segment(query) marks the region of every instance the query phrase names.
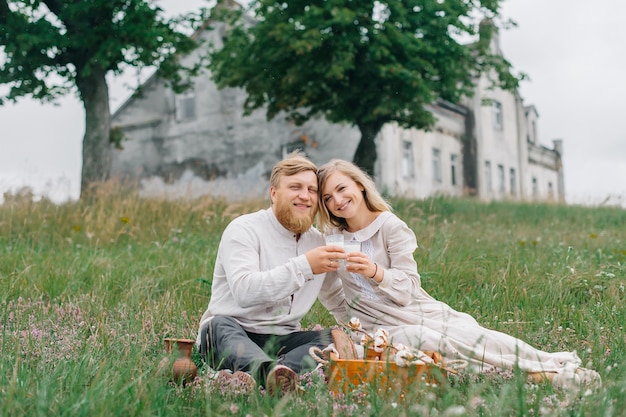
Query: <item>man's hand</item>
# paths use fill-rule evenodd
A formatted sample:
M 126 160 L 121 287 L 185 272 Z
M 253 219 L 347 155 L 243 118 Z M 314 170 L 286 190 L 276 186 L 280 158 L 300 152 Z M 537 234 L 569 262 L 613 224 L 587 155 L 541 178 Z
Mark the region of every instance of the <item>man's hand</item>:
M 348 257 L 343 248 L 331 245 L 329 246 L 321 246 L 307 252 L 305 255 L 309 263 L 314 274 L 318 274 L 326 272 L 335 271 L 340 267 L 340 260 L 344 260 Z

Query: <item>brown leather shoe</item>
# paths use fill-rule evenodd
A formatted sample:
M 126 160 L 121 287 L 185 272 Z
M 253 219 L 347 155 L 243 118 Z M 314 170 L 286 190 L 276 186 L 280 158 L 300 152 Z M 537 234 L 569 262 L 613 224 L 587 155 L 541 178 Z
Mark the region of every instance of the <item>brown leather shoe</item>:
M 298 388 L 298 377 L 297 373 L 288 367 L 283 365 L 277 365 L 267 374 L 266 387 L 267 392 L 270 396 L 274 396 L 278 395 L 282 396 L 289 393 L 296 392 Z

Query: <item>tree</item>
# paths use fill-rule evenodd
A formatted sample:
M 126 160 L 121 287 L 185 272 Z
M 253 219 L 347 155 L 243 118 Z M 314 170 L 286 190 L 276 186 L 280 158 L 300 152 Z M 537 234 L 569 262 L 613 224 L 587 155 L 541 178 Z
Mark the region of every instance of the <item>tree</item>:
M 357 126 L 362 136 L 352 160 L 373 176 L 376 157 L 375 138 L 384 124 L 394 121 L 404 128 L 431 128 L 435 120 L 427 107 L 438 99 L 456 103 L 464 96 L 472 96 L 476 79 L 481 73 L 496 74 L 492 81 L 506 89 L 515 89 L 522 77 L 511 75 L 511 65 L 502 56 L 491 52 L 489 46 L 495 25 L 481 24 L 498 18 L 500 0 L 381 0 L 377 1 L 331 0 L 292 0 L 288 1 L 258 0 L 251 3 L 249 10 L 235 9 L 214 18 L 227 22 L 229 29 L 222 48 L 211 49 L 209 68 L 218 87 L 241 87 L 248 93 L 243 112 L 247 114 L 265 105 L 268 120 L 283 112 L 298 125 L 319 114 L 332 122 L 347 122 Z M 255 17 L 255 24 L 249 25 L 242 17 L 247 13 Z
M 110 72 L 118 74 L 130 67 L 143 68 L 153 66 L 159 69 L 160 77 L 171 81 L 176 90 L 184 88 L 188 77 L 196 73 L 198 68 L 182 68 L 176 59 L 176 55 L 190 52 L 197 46 L 195 40 L 183 31 L 188 26 L 191 30 L 201 19 L 200 13 L 165 20 L 161 9 L 153 1 L 135 0 L 0 0 L 0 84 L 8 85 L 8 91 L 0 96 L 0 105 L 27 95 L 43 101 L 51 101 L 66 93 L 77 92 L 85 107 L 85 130 L 82 155 L 81 197 L 89 190 L 90 184 L 108 179 L 110 174 L 111 154 L 111 131 L 108 87 L 105 76 Z

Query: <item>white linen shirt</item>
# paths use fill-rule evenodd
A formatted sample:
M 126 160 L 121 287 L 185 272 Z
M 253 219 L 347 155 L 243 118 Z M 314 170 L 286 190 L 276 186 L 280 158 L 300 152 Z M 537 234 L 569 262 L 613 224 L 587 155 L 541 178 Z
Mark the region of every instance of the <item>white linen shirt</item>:
M 280 224 L 271 208 L 236 217 L 226 228 L 219 244 L 214 271 L 211 297 L 207 309 L 201 318 L 200 330 L 216 315 L 231 316 L 247 331 L 262 334 L 286 334 L 301 330 L 300 320 L 310 309 L 319 295 L 320 301 L 337 319 L 344 320 L 346 316 L 346 305 L 340 280 L 335 275 L 313 274 L 305 254 L 309 250 L 325 244 L 320 232 L 313 227 L 296 239 L 296 235 Z M 201 339 L 198 332 L 198 344 Z

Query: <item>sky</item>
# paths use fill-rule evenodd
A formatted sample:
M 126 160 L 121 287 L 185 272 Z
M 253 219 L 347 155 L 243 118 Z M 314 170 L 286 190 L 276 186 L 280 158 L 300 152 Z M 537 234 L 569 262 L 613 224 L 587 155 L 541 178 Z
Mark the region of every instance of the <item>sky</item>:
M 540 143 L 552 149 L 552 139 L 562 139 L 567 203 L 591 205 L 619 205 L 626 208 L 626 131 L 624 127 L 626 87 L 626 48 L 619 30 L 626 14 L 626 1 L 598 0 L 592 3 L 581 0 L 503 0 L 501 15 L 517 22 L 517 27 L 500 30 L 500 43 L 503 54 L 512 63 L 514 71 L 526 73 L 529 79 L 522 82 L 519 92 L 525 104 L 535 106 L 539 114 L 538 132 Z M 27 99 L 0 107 L 0 202 L 4 191 L 30 185 L 36 194 L 45 194 L 55 202 L 78 198 L 80 190 L 81 146 L 84 130 L 84 108 L 75 96 L 66 96 L 54 104 L 43 104 Z M 115 111 L 131 93 L 128 77 L 110 78 L 111 111 Z M 158 3 L 170 15 L 208 5 L 205 0 L 162 0 Z

